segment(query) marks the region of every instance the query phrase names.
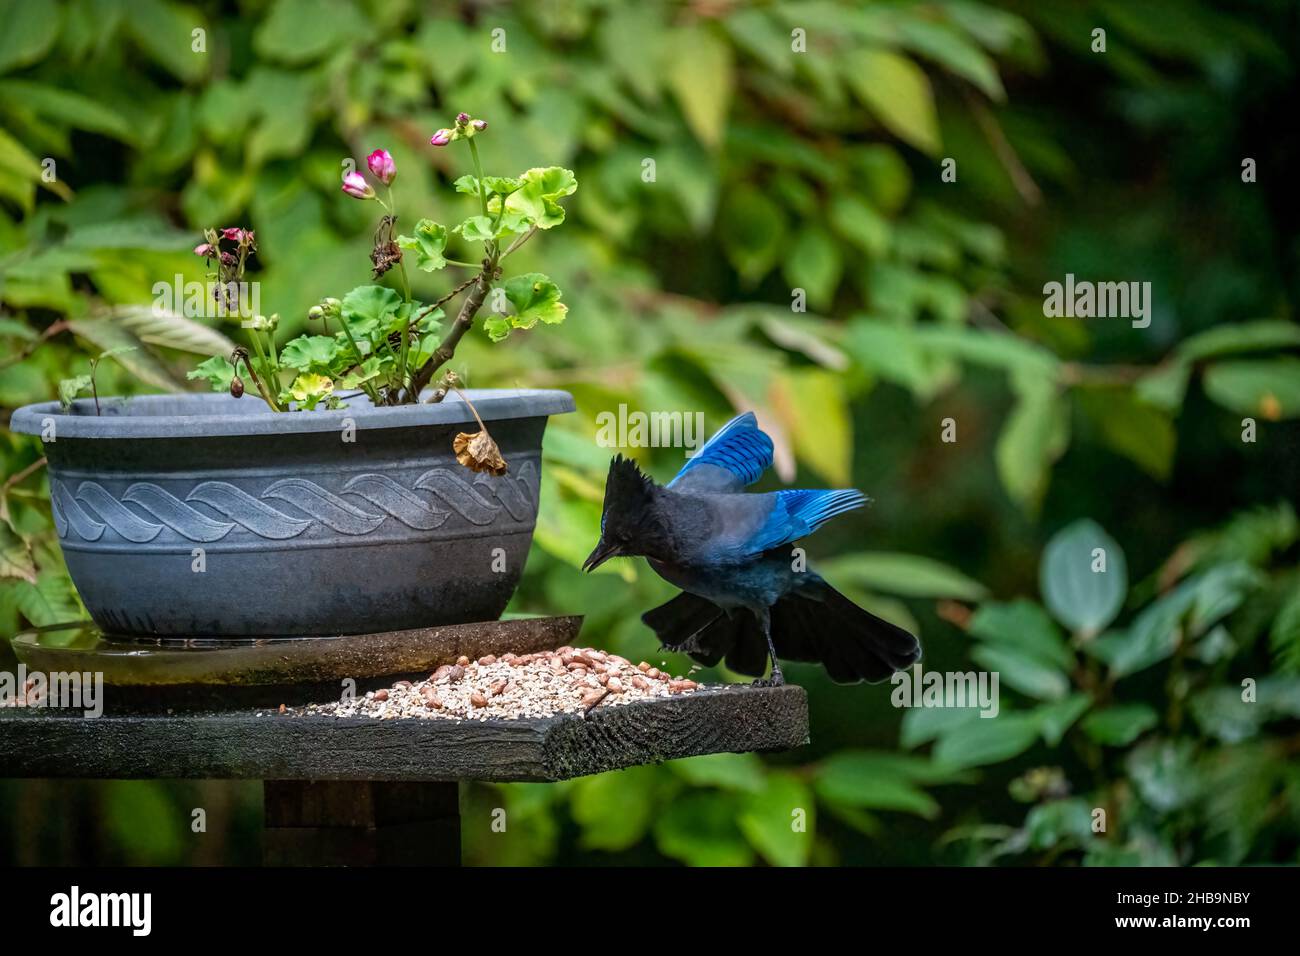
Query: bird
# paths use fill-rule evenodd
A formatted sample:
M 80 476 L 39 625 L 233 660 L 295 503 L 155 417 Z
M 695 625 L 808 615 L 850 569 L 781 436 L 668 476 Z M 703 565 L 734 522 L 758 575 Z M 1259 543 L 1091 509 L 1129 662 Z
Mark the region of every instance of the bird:
M 659 576 L 682 590 L 677 596 L 641 616 L 666 649 L 684 652 L 706 667 L 722 661 L 734 672 L 754 677 L 756 685 L 778 686 L 785 683 L 780 660 L 821 663 L 835 683 L 879 682 L 921 659 L 920 643 L 911 633 L 862 609 L 810 568 L 796 543 L 840 515 L 864 506 L 870 500 L 858 490 L 791 489 L 765 493 L 745 492 L 773 463 L 773 443 L 750 410 L 730 420 L 663 486 L 642 472 L 635 460 L 615 454 L 607 476 L 598 543 L 582 566 L 589 573 L 614 556 L 644 557 Z

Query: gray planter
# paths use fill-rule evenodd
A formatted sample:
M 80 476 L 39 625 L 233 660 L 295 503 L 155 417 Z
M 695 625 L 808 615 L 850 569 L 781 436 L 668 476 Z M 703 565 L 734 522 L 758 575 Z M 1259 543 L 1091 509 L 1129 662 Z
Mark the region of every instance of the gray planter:
M 542 438 L 548 415 L 574 410 L 573 397 L 562 391 L 476 390 L 468 392 L 510 466 L 504 478 L 474 473 L 457 464 L 451 445 L 456 432 L 478 430 L 469 408 L 452 394 L 443 403 L 376 408 L 360 397 L 339 411 L 272 413 L 255 397 L 168 395 L 101 400 L 102 415 L 85 399 L 64 413 L 56 401 L 28 406 L 13 413 L 11 429 L 44 436 L 54 518 L 72 579 L 95 621 L 108 632 L 131 636 L 249 636 L 357 634 L 496 619 L 520 580 L 537 516 Z

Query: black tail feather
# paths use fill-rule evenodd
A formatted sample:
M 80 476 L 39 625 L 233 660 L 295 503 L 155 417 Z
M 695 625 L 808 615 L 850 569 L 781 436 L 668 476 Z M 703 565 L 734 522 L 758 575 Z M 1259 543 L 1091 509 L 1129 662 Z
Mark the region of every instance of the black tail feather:
M 820 580 L 783 598 L 771 608 L 771 632 L 778 657 L 789 661 L 822 663 L 833 680 L 842 683 L 883 681 L 896 671 L 910 666 L 922 656 L 918 640 L 906 631 L 867 612 Z M 712 666 L 725 658 L 727 667 L 735 672 L 757 677 L 765 672 L 769 657 L 759 620 L 745 609 L 726 612 L 704 598 L 685 592 L 645 614 L 642 618 L 666 648 L 688 654 L 701 665 Z

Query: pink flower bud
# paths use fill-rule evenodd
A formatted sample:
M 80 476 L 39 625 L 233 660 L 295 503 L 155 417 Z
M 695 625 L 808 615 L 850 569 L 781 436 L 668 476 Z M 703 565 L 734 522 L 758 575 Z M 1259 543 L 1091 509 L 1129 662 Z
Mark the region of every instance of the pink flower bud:
M 375 149 L 367 158 L 367 164 L 370 172 L 384 184 L 389 185 L 395 177 L 396 169 L 394 161 L 390 153 L 383 149 Z
M 476 131 L 482 131 L 486 129 L 488 125 L 487 121 L 480 119 L 476 119 L 471 124 Z
M 375 191 L 359 172 L 353 171 L 345 176 L 342 183 L 342 191 L 348 195 L 358 199 L 367 200 L 375 198 Z
M 247 233 L 242 228 L 236 227 L 228 227 L 221 230 L 220 236 L 225 239 L 237 242 L 241 242 L 246 234 L 251 236 L 251 233 Z
M 457 124 L 463 126 L 470 121 L 470 115 L 464 112 L 459 112 L 456 118 Z
M 430 139 L 430 144 L 439 147 L 447 145 L 452 141 L 453 131 L 445 128 L 438 130 Z
M 197 255 L 206 258 L 214 258 L 217 254 L 217 249 L 211 244 L 206 242 L 196 246 L 193 251 Z

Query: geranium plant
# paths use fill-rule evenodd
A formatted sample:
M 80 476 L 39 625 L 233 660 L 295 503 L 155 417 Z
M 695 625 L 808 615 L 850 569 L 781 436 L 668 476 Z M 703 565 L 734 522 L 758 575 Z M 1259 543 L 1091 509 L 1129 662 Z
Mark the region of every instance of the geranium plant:
M 562 322 L 567 312 L 557 285 L 543 273 L 526 273 L 503 278 L 505 259 L 537 233 L 561 224 L 566 216 L 560 201 L 578 188 L 573 172 L 559 167 L 532 168 L 516 177 L 484 175 L 474 139 L 487 129 L 488 122 L 460 113 L 452 127 L 438 130 L 429 141 L 436 148 L 463 141 L 468 147 L 474 171 L 455 180 L 455 189 L 471 198 L 477 211 L 452 228 L 423 217 L 408 234 L 397 234 L 398 217 L 393 185 L 398 171 L 387 149 L 375 149 L 366 159 L 374 184 L 359 170 L 344 176 L 342 191 L 356 200 L 377 202 L 384 211 L 376 229 L 371 257 L 374 280 L 393 283 L 361 285 L 339 298 L 327 297 L 309 311 L 309 319 L 321 326 L 319 332 L 298 336 L 277 350 L 274 335 L 279 316 L 257 316 L 244 322 L 252 347 L 207 360 L 189 374 L 237 397 L 252 390 L 275 412 L 339 406 L 348 393 L 366 395 L 375 406 L 417 403 L 423 391 L 439 377 L 427 400 L 439 402 L 456 383 L 447 367 L 494 287 L 500 285 L 508 309 L 490 313 L 481 324 L 493 342 L 506 338 L 512 330 Z M 254 233 L 240 229 L 208 230 L 196 253 L 214 263 L 218 288 L 234 288 L 255 245 Z M 407 265 L 431 274 L 451 267 L 474 270 L 433 303 L 412 298 Z M 446 247 L 452 234 L 482 250 L 477 262 L 448 258 Z M 444 309 L 461 299 L 449 323 Z

